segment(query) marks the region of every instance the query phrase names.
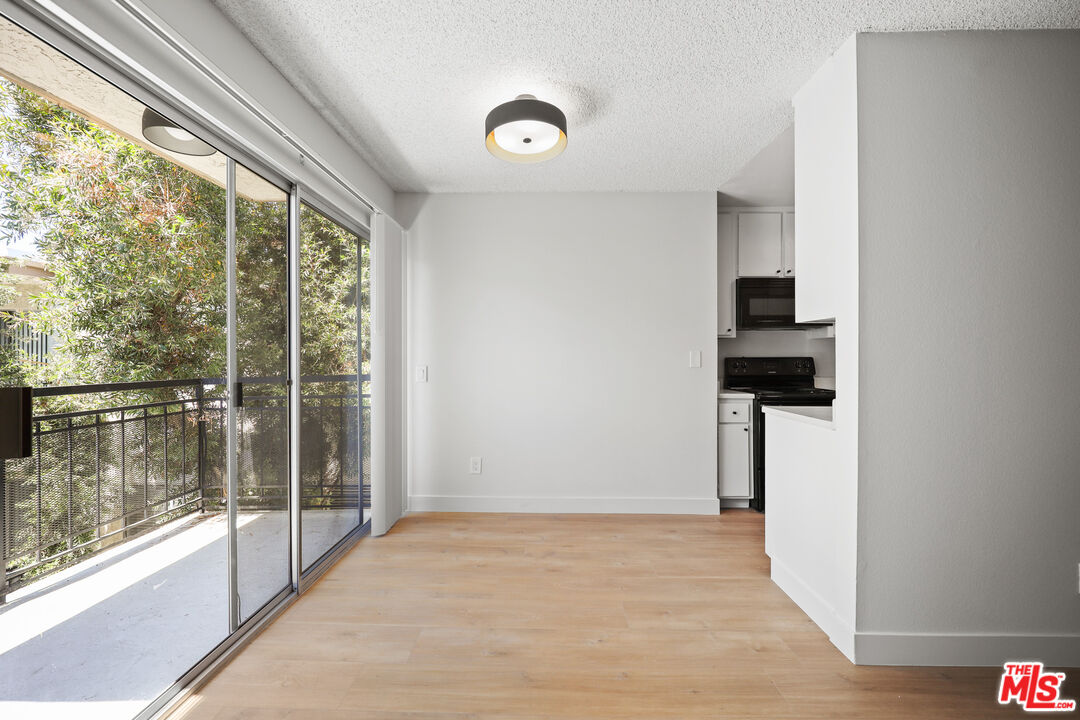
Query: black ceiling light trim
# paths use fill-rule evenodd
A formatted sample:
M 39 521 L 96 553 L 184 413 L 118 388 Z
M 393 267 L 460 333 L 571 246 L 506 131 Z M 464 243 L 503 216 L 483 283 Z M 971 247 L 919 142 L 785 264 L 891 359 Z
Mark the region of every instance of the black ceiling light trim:
M 556 106 L 539 100 L 531 95 L 520 95 L 514 100 L 497 106 L 487 116 L 485 126 L 486 146 L 493 155 L 507 161 L 519 163 L 536 163 L 555 157 L 565 149 L 567 142 L 567 127 L 565 114 Z
M 142 116 L 142 133 L 146 140 L 159 147 L 176 153 L 193 156 L 209 156 L 215 153 L 216 149 L 151 109 L 146 107 Z

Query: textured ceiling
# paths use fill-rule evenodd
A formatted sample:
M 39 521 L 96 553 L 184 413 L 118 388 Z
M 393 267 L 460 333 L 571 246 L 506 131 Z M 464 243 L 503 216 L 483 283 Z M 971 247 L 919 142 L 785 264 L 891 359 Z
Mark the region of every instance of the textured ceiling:
M 1076 0 L 687 0 L 495 0 L 213 0 L 217 5 L 396 190 L 426 192 L 597 190 L 676 191 L 717 189 L 793 121 L 789 98 L 845 38 L 855 31 L 1080 27 L 1080 3 Z M 492 106 L 527 92 L 561 107 L 567 115 L 569 146 L 561 156 L 540 165 L 512 165 L 491 157 L 484 147 L 484 118 Z

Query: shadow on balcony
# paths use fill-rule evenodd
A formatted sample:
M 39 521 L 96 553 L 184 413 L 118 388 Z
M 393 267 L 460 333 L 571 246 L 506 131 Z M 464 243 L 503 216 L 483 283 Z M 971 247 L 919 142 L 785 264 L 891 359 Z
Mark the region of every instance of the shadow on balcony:
M 212 396 L 215 381 L 199 380 L 35 390 L 43 397 L 80 395 L 90 408 L 35 414 L 32 457 L 0 462 L 0 547 L 3 551 L 0 580 L 0 718 L 125 718 L 134 716 L 228 636 L 228 522 L 225 507 L 224 399 Z M 238 421 L 239 487 L 237 526 L 241 602 L 268 601 L 288 586 L 287 404 L 282 382 L 272 392 L 249 393 Z M 367 444 L 355 434 L 366 426 L 367 396 L 357 393 L 354 375 L 351 394 L 341 378 L 319 379 L 328 392 L 303 398 L 301 440 L 306 443 L 301 466 L 305 565 L 367 518 L 370 501 Z M 152 402 L 103 402 L 104 393 L 160 392 L 165 388 L 178 396 Z M 356 413 L 358 398 L 364 415 L 359 426 L 341 420 Z M 259 609 L 240 605 L 242 619 Z

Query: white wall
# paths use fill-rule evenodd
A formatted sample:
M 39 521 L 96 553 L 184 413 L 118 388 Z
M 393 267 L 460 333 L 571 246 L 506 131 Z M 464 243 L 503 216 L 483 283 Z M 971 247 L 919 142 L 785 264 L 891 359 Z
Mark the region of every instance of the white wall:
M 695 513 L 716 513 L 716 193 L 659 194 L 563 193 L 553 194 L 399 195 L 397 201 L 409 230 L 410 364 L 429 366 L 429 383 L 411 383 L 410 509 Z M 469 457 L 483 456 L 483 474 L 468 474 Z M 688 368 L 690 350 L 702 351 L 701 368 Z
M 403 514 L 406 506 L 407 450 L 407 418 L 406 409 L 408 376 L 405 316 L 406 308 L 406 238 L 400 226 L 383 213 L 374 217 L 372 232 L 372 251 L 375 269 L 371 310 L 372 347 L 371 356 L 372 393 L 371 404 L 373 421 L 370 430 L 371 456 L 371 532 L 374 537 L 385 534 Z
M 819 626 L 849 659 L 854 659 L 855 595 L 855 502 L 837 501 L 849 495 L 852 478 L 837 470 L 837 459 L 841 436 L 834 427 L 826 428 L 766 413 L 766 460 L 768 491 L 765 549 L 771 560 L 771 577 Z
M 859 662 L 994 664 L 1024 656 L 1063 666 L 1080 666 L 1080 597 L 1077 585 L 1080 554 L 1080 409 L 1077 381 L 1080 362 L 1080 56 L 1080 32 L 964 32 L 859 36 L 860 244 L 861 259 L 858 638 Z
M 771 415 L 767 417 L 766 463 L 770 505 L 766 515 L 766 550 L 772 560 L 772 577 L 829 636 L 831 641 L 849 658 L 855 658 L 858 497 L 857 463 L 859 430 L 859 344 L 858 149 L 856 91 L 856 44 L 852 37 L 824 65 L 795 97 L 796 307 L 798 320 L 835 318 L 836 339 L 812 341 L 833 343 L 836 397 L 832 410 L 832 427 L 828 429 Z

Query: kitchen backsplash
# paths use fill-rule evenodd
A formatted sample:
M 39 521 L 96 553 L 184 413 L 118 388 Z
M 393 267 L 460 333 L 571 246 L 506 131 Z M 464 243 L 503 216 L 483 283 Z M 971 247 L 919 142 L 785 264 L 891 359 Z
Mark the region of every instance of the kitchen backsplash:
M 717 374 L 722 374 L 722 362 L 724 357 L 733 356 L 809 356 L 814 358 L 816 374 L 820 387 L 828 387 L 823 382 L 835 377 L 835 338 L 820 338 L 810 339 L 807 331 L 739 331 L 736 338 L 718 338 L 718 354 L 720 366 Z

